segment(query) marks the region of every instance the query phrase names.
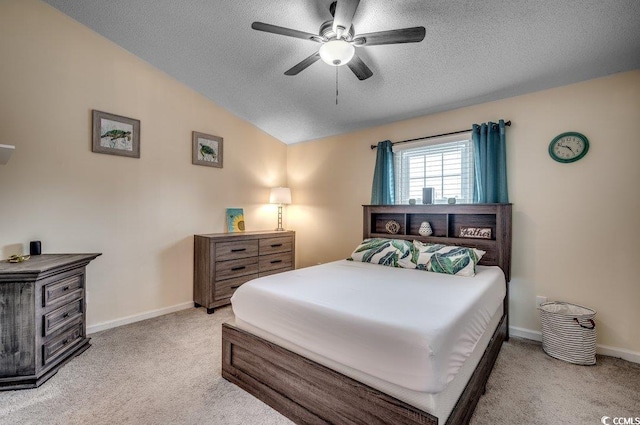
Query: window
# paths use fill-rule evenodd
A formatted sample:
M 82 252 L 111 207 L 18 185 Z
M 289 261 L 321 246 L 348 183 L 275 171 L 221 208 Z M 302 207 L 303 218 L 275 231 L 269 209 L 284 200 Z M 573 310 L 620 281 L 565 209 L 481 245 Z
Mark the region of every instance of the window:
M 417 203 L 422 203 L 422 188 L 427 187 L 434 187 L 434 203 L 446 203 L 448 198 L 455 198 L 458 203 L 473 203 L 474 170 L 473 145 L 471 139 L 471 132 L 415 143 L 409 143 L 394 146 L 395 167 L 396 199 L 396 204 L 407 204 L 409 199 L 416 199 Z

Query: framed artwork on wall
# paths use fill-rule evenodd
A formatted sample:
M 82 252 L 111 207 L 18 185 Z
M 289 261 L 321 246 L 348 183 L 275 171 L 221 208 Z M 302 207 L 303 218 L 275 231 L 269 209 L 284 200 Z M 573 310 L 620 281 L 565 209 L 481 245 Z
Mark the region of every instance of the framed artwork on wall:
M 223 138 L 194 131 L 192 133 L 192 163 L 196 165 L 201 165 L 220 168 L 223 168 Z
M 131 157 L 140 158 L 140 121 L 138 120 L 101 111 L 93 110 L 92 115 L 93 124 L 92 147 L 92 152 Z
M 245 232 L 245 225 L 243 209 L 241 208 L 226 208 L 227 228 L 228 232 L 230 233 Z

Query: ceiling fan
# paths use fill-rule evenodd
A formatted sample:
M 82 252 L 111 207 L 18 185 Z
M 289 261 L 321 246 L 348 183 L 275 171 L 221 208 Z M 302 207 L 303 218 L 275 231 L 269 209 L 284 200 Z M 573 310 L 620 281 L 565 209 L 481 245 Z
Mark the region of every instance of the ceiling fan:
M 338 66 L 347 65 L 359 80 L 364 80 L 372 76 L 373 72 L 359 57 L 355 52 L 356 47 L 362 47 L 391 44 L 421 42 L 425 37 L 425 28 L 421 26 L 356 35 L 352 22 L 360 0 L 337 0 L 330 5 L 330 13 L 334 18 L 323 23 L 320 27 L 318 35 L 296 30 L 259 22 L 252 22 L 252 29 L 312 41 L 321 44 L 319 51 L 306 58 L 285 72 L 285 75 L 291 76 L 296 75 L 320 59 L 332 66 Z

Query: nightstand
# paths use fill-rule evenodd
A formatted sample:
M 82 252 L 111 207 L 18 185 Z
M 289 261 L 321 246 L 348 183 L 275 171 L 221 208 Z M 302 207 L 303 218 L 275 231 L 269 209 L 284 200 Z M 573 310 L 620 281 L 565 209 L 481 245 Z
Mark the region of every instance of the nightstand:
M 9 390 L 38 387 L 57 372 L 59 368 L 88 348 L 90 339 L 86 335 L 86 294 L 85 269 L 89 262 L 101 254 L 46 254 L 33 256 L 28 261 L 13 264 L 0 260 L 0 390 Z

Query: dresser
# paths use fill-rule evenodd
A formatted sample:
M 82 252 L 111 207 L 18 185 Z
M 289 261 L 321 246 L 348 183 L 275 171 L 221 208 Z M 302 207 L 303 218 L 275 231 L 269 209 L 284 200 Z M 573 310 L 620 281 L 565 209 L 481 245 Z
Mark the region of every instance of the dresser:
M 10 263 L 6 261 L 0 261 L 0 390 L 11 390 L 37 387 L 56 373 L 60 367 L 88 348 L 90 338 L 86 338 L 86 313 L 85 270 L 90 261 L 102 254 L 45 254 L 31 257 L 31 259 L 21 263 Z
M 194 307 L 205 307 L 209 314 L 214 313 L 214 308 L 229 304 L 234 291 L 244 283 L 255 278 L 295 269 L 295 231 L 263 231 L 257 232 L 207 234 L 194 236 Z

